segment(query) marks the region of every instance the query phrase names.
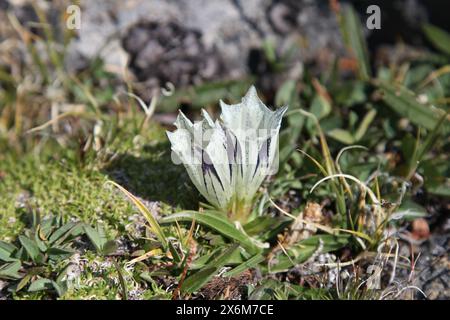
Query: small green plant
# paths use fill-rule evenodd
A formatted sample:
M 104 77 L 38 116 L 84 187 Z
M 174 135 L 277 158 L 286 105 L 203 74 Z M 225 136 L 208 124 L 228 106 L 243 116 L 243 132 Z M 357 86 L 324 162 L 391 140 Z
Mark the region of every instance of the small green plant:
M 8 242 L 0 241 L 0 263 L 0 279 L 15 280 L 14 284 L 8 289 L 12 292 L 17 292 L 22 290 L 28 285 L 28 292 L 34 292 L 44 290 L 54 290 L 59 295 L 63 295 L 67 288 L 66 282 L 64 279 L 64 271 L 59 274 L 54 280 L 52 279 L 54 270 L 60 269 L 59 265 L 61 261 L 65 260 L 71 257 L 75 252 L 72 246 L 72 241 L 84 233 L 84 224 L 75 222 L 70 222 L 64 223 L 62 218 L 58 216 L 47 219 L 41 221 L 39 216 L 35 213 L 31 229 L 25 229 L 23 234 L 19 235 L 17 245 Z
M 32 226 L 24 231 L 18 238 L 17 244 L 0 241 L 0 278 L 12 282 L 8 288 L 11 293 L 17 293 L 27 287 L 27 292 L 52 291 L 59 296 L 64 295 L 68 288 L 66 274 L 68 265 L 67 261 L 75 254 L 74 241 L 85 235 L 90 239 L 97 252 L 101 254 L 107 254 L 115 250 L 116 246 L 114 241 L 108 240 L 101 225 L 94 228 L 82 222 L 65 222 L 60 215 L 42 219 L 37 213 L 33 215 Z

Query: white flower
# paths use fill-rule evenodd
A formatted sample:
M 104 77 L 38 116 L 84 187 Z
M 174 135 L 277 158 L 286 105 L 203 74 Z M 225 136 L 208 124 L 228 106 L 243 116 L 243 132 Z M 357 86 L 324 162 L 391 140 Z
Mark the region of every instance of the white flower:
M 211 204 L 227 212 L 231 219 L 243 221 L 251 208 L 251 203 L 259 187 L 267 175 L 275 173 L 278 165 L 278 138 L 281 121 L 287 107 L 280 108 L 275 111 L 269 110 L 258 97 L 255 89 L 252 85 L 240 104 L 228 105 L 220 101 L 222 113 L 219 120 L 213 121 L 206 111 L 202 110 L 203 120 L 193 123 L 180 111 L 175 124 L 178 129 L 173 132 L 167 132 L 172 148 L 174 160 L 180 160 L 184 165 L 192 181 L 199 191 Z

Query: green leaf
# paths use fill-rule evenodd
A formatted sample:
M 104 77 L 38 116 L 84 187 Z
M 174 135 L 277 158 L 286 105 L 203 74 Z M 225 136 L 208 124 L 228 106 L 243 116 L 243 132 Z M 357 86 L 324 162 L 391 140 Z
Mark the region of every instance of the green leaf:
M 332 129 L 326 132 L 327 135 L 340 142 L 348 145 L 353 144 L 357 142 L 362 139 L 368 128 L 370 124 L 371 124 L 377 113 L 375 109 L 370 109 L 364 117 L 357 129 L 353 135 L 350 131 L 339 128 Z M 355 123 L 357 119 L 355 115 Z M 353 113 L 350 114 L 353 115 Z
M 337 128 L 335 129 L 333 129 L 327 132 L 327 135 L 336 140 L 344 144 L 350 145 L 355 143 L 355 139 L 352 134 L 348 131 L 343 129 Z
M 417 151 L 417 156 L 415 160 L 417 161 L 421 161 L 427 152 L 428 152 L 432 149 L 435 144 L 439 139 L 438 138 L 441 133 L 442 128 L 443 128 L 446 124 L 448 128 L 448 116 L 450 112 L 450 110 L 449 110 L 444 114 L 443 114 L 439 120 L 434 128 L 429 133 L 426 138 Z
M 117 248 L 118 248 L 117 244 L 115 240 L 109 240 L 103 245 L 102 252 L 103 254 L 108 255 L 112 254 L 112 253 L 116 252 Z
M 304 262 L 314 254 L 318 248 L 318 244 L 315 245 L 303 246 L 304 247 L 299 246 L 291 248 L 288 252 L 289 256 L 290 257 L 286 256 L 284 252 L 282 254 L 280 253 L 276 264 L 270 267 L 270 272 L 275 273 L 287 271 L 287 270 L 297 264 L 300 264 Z
M 113 263 L 118 273 L 119 277 L 119 282 L 121 286 L 122 292 L 122 299 L 124 300 L 128 300 L 128 293 L 125 280 L 123 276 L 122 268 L 121 268 L 117 262 L 118 261 L 113 260 Z
M 419 217 L 423 217 L 427 216 L 427 212 L 425 208 L 411 200 L 412 199 L 403 199 L 401 206 L 389 217 L 389 220 L 406 220 L 406 221 L 414 219 Z
M 181 290 L 184 292 L 190 293 L 194 292 L 198 290 L 206 284 L 227 262 L 232 256 L 235 251 L 240 246 L 236 243 L 226 249 L 215 259 L 210 263 L 203 269 L 186 278 L 181 287 Z
M 207 267 L 221 267 L 227 263 L 234 255 L 236 251 L 239 247 L 239 243 L 235 243 L 231 245 L 209 263 L 208 263 Z
M 353 8 L 349 5 L 347 5 L 340 20 L 341 30 L 342 31 L 344 40 L 348 49 L 352 51 L 358 63 L 358 72 L 360 80 L 368 80 L 371 76 L 368 54 L 367 45 L 362 32 L 363 28 L 360 21 L 358 16 Z
M 49 238 L 51 232 L 53 231 L 54 227 L 58 225 L 58 217 L 52 217 L 54 218 L 46 219 L 45 219 L 42 221 L 40 223 L 37 227 L 37 229 L 36 233 L 39 233 L 39 236 L 43 239 L 48 239 L 48 236 Z
M 318 120 L 320 120 L 324 118 L 329 115 L 332 109 L 330 104 L 322 95 L 316 94 L 312 101 L 310 112 L 315 115 Z
M 46 252 L 47 248 L 47 246 L 43 240 L 42 241 L 39 235 L 40 231 L 40 225 L 38 225 L 36 232 L 34 234 L 34 242 L 37 246 L 41 252 Z
M 381 90 L 383 94 L 383 101 L 397 113 L 401 116 L 409 119 L 413 123 L 419 126 L 422 126 L 429 130 L 433 130 L 438 124 L 444 114 L 443 110 L 436 107 L 432 108 L 422 104 L 417 101 L 415 95 L 410 91 L 402 86 L 395 86 L 391 84 L 380 81 L 377 81 L 376 84 Z M 450 126 L 447 119 L 446 119 L 441 132 L 446 133 L 450 132 Z
M 0 250 L 8 254 L 12 254 L 17 248 L 16 246 L 8 242 L 7 242 L 0 240 Z
M 281 85 L 276 94 L 275 101 L 275 105 L 280 106 L 288 105 L 290 109 L 289 114 L 287 118 L 288 125 L 289 123 L 288 129 L 285 134 L 287 133 L 289 137 L 289 144 L 287 147 L 291 150 L 295 149 L 293 145 L 295 146 L 304 124 L 304 117 L 297 111 L 300 107 L 300 101 L 299 94 L 297 90 L 297 81 L 291 79 L 286 81 Z M 284 159 L 280 153 L 280 160 Z M 288 152 L 284 152 L 285 154 Z
M 274 45 L 273 41 L 267 40 L 265 41 L 263 41 L 263 50 L 268 61 L 272 64 L 276 62 L 277 58 L 275 45 Z
M 241 264 L 229 271 L 225 273 L 224 274 L 225 277 L 230 277 L 235 276 L 249 269 L 254 267 L 265 260 L 265 257 L 261 254 L 257 254 Z
M 23 246 L 21 246 L 18 250 L 14 252 L 14 258 L 21 261 L 26 260 L 28 257 L 26 252 Z
M 285 105 L 289 105 L 292 109 L 292 104 L 294 103 L 298 103 L 298 94 L 296 88 L 296 84 L 297 84 L 295 80 L 287 80 L 281 85 L 276 94 L 275 101 L 275 105 L 280 106 Z
M 26 274 L 20 281 L 17 285 L 15 289 L 15 292 L 18 292 L 26 286 L 30 281 L 32 277 L 32 274 Z
M 59 282 L 52 281 L 52 285 L 59 297 L 60 297 L 65 294 L 65 293 L 67 290 L 67 286 L 65 282 L 57 283 Z
M 48 258 L 54 261 L 58 261 L 63 259 L 67 259 L 68 258 L 74 254 L 74 251 L 70 249 L 63 248 L 57 247 L 52 247 L 47 250 Z
M 279 281 L 277 281 L 273 279 L 263 279 L 260 285 L 259 285 L 251 292 L 249 296 L 249 300 L 272 300 L 274 297 L 277 289 L 281 288 L 284 284 Z
M 354 135 L 355 141 L 356 142 L 357 142 L 362 139 L 368 128 L 374 119 L 377 113 L 375 109 L 371 109 L 364 117 L 362 121 Z
M 3 241 L 0 240 L 0 261 L 6 262 L 10 262 L 17 261 L 17 259 L 13 257 L 12 256 L 12 255 L 17 248 L 14 245 L 7 242 Z
M 178 252 L 171 241 L 168 241 L 169 249 L 170 253 L 171 253 L 173 258 L 176 264 L 177 263 L 178 263 L 182 261 L 182 260 Z
M 192 261 L 188 268 L 191 270 L 195 270 L 200 269 L 207 265 L 208 262 L 212 259 L 220 254 L 220 248 L 216 248 L 211 252 L 205 254 Z
M 31 283 L 31 284 L 28 289 L 29 292 L 34 292 L 38 291 L 49 290 L 54 289 L 53 282 L 52 280 L 44 278 L 41 278 Z
M 59 228 L 52 233 L 48 240 L 50 244 L 53 244 L 54 243 L 61 238 L 67 233 L 71 233 L 69 231 L 77 225 L 80 223 L 71 222 L 69 223 L 68 223 Z
M 450 178 L 445 178 L 443 182 L 443 183 L 436 185 L 432 185 L 427 187 L 427 191 L 432 194 L 446 197 L 450 197 Z
M 255 235 L 259 235 L 264 232 L 270 230 L 277 229 L 281 225 L 287 223 L 285 222 L 290 222 L 290 219 L 288 218 L 271 217 L 271 216 L 266 215 L 257 217 L 244 225 L 243 227 L 246 233 L 251 236 Z
M 25 236 L 21 235 L 20 234 L 19 239 L 19 240 L 22 245 L 25 249 L 30 258 L 35 262 L 39 263 L 43 261 L 43 257 L 41 253 L 37 244 L 32 240 Z
M 251 241 L 250 237 L 236 228 L 224 215 L 224 214 L 218 211 L 207 210 L 200 213 L 196 211 L 183 211 L 161 219 L 161 223 L 172 223 L 178 221 L 186 221 L 190 222 L 194 220 L 199 223 L 211 228 L 217 231 L 227 238 L 234 240 L 240 243 L 245 249 L 251 253 L 256 253 L 261 250 Z
M 353 81 L 349 80 L 342 83 L 339 83 L 336 87 L 332 89 L 333 99 L 334 104 L 349 107 L 359 104 L 362 104 L 367 101 L 366 86 L 366 82 L 358 80 Z
M 439 28 L 430 24 L 426 24 L 423 26 L 423 30 L 425 34 L 432 44 L 439 50 L 444 53 L 448 55 L 450 55 L 450 34 Z
M 193 275 L 186 279 L 181 288 L 182 291 L 187 293 L 191 293 L 196 291 L 206 284 L 219 270 L 219 268 L 217 267 L 209 267 L 207 266 Z
M 20 279 L 22 276 L 18 273 L 19 269 L 20 271 L 21 265 L 20 261 L 16 261 L 11 263 L 0 266 L 0 278 L 9 280 L 13 280 Z
M 104 245 L 108 241 L 104 232 L 101 232 L 100 226 L 97 226 L 98 230 L 95 229 L 88 225 L 85 225 L 84 228 L 87 235 L 90 240 L 96 249 L 99 253 L 102 253 Z
M 117 243 L 113 240 L 108 240 L 108 239 L 103 227 L 99 223 L 95 229 L 88 225 L 84 225 L 84 229 L 86 234 L 94 246 L 97 252 L 106 255 L 113 253 L 117 250 Z

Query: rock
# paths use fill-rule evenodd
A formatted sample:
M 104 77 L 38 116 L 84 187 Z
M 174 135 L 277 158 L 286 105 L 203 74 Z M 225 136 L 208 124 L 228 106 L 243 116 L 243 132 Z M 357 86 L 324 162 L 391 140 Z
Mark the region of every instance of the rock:
M 427 299 L 433 300 L 438 299 L 443 299 L 448 300 L 450 297 L 450 289 L 449 285 L 450 281 L 450 271 L 449 273 L 450 264 L 448 252 L 448 248 L 450 244 L 450 237 L 446 234 L 433 234 L 421 247 L 421 255 L 416 264 L 416 285 L 424 291 L 427 296 Z M 417 293 L 416 298 L 423 298 L 421 294 Z
M 280 55 L 295 47 L 299 47 L 294 59 L 301 62 L 316 58 L 317 51 L 328 49 L 335 53 L 344 53 L 340 37 L 336 17 L 329 9 L 327 4 L 323 5 L 308 0 L 296 1 L 286 0 L 282 1 L 260 0 L 245 1 L 235 0 L 222 1 L 194 0 L 167 1 L 159 0 L 148 1 L 142 0 L 126 1 L 112 0 L 105 2 L 88 3 L 82 0 L 81 29 L 78 33 L 78 37 L 71 45 L 71 57 L 89 59 L 100 53 L 107 65 L 123 67 L 121 63 L 125 60 L 138 81 L 143 82 L 145 87 L 160 86 L 169 81 L 178 86 L 202 83 L 210 80 L 227 78 L 231 79 L 246 76 L 251 69 L 249 65 L 256 51 L 261 51 L 264 41 L 271 40 Z M 108 52 L 104 47 L 111 40 L 120 40 L 120 46 L 114 44 L 114 49 Z M 70 64 L 79 68 L 73 60 L 68 58 Z M 116 58 L 119 53 L 127 59 Z
M 107 69 L 124 76 L 126 67 L 140 94 L 165 85 L 168 80 L 177 87 L 217 80 L 242 78 L 250 73 L 256 75 L 261 89 L 272 91 L 287 78 L 295 78 L 301 76 L 302 64 L 314 62 L 309 69 L 313 74 L 319 74 L 330 67 L 336 56 L 342 57 L 349 55 L 343 44 L 336 15 L 328 1 L 296 0 L 234 0 L 212 1 L 207 0 L 149 1 L 143 0 L 90 2 L 81 0 L 81 29 L 77 31 L 77 37 L 70 43 L 65 61 L 67 68 L 72 71 L 79 71 L 87 66 L 88 62 L 99 55 L 105 62 Z M 398 20 L 387 17 L 397 15 L 404 22 L 401 35 L 417 38 L 419 33 L 409 31 L 426 21 L 429 6 L 410 0 L 405 10 L 399 10 L 400 1 L 396 0 L 382 5 L 382 30 L 364 32 L 371 40 L 368 45 L 375 44 L 377 48 L 387 36 L 397 39 L 393 26 L 386 23 Z M 13 10 L 21 21 L 37 21 L 36 16 L 26 0 L 8 0 L 3 6 Z M 278 57 L 283 57 L 284 69 L 275 72 L 263 49 L 267 42 L 271 42 Z M 41 0 L 39 4 L 47 13 L 52 24 L 56 25 L 57 19 L 64 8 L 63 4 L 54 5 Z M 370 2 L 351 1 L 362 17 L 366 16 L 365 11 Z M 27 25 L 34 32 L 43 32 L 33 26 Z M 150 99 L 148 94 L 143 96 L 144 100 Z
M 190 29 L 174 23 L 163 23 L 151 22 L 149 23 L 138 23 L 129 29 L 129 36 L 123 38 L 122 43 L 125 50 L 130 54 L 131 58 L 129 66 L 136 76 L 139 81 L 151 81 L 160 85 L 170 82 L 182 86 L 198 83 L 220 75 L 217 54 L 212 50 L 207 50 L 202 41 L 200 32 L 194 29 Z

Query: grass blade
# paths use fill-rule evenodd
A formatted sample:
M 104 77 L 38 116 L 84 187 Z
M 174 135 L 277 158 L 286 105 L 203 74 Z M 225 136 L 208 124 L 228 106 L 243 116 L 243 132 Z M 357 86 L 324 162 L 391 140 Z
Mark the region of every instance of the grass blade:
M 265 260 L 265 257 L 261 254 L 257 254 L 248 260 L 229 271 L 225 273 L 224 274 L 225 277 L 230 277 L 235 276 L 243 272 L 248 269 L 252 268 Z
M 124 300 L 128 300 L 128 293 L 125 280 L 123 276 L 123 273 L 121 268 L 117 262 L 117 261 L 113 259 L 112 261 L 118 273 L 119 281 L 122 291 L 122 299 Z
M 27 237 L 20 235 L 19 240 L 22 245 L 25 249 L 30 258 L 35 262 L 41 262 L 42 260 L 42 256 L 40 252 L 39 248 L 36 243 Z
M 106 183 L 111 183 L 126 195 L 133 203 L 138 209 L 141 213 L 146 219 L 150 226 L 151 231 L 153 232 L 161 243 L 164 248 L 168 248 L 168 242 L 159 224 L 155 218 L 146 206 L 138 199 L 132 194 L 124 188 L 115 182 L 110 180 Z
M 407 89 L 401 86 L 394 86 L 391 84 L 380 81 L 374 83 L 380 88 L 383 93 L 383 101 L 397 113 L 401 116 L 409 119 L 413 123 L 419 126 L 422 126 L 429 130 L 433 130 L 438 125 L 443 113 L 441 109 L 437 108 L 432 109 L 418 102 L 414 94 Z M 447 121 L 443 126 L 443 132 L 446 133 L 450 132 L 450 126 Z
M 237 229 L 231 222 L 226 219 L 221 212 L 213 211 L 204 211 L 200 213 L 196 211 L 183 211 L 161 219 L 161 223 L 171 223 L 177 221 L 189 221 L 189 222 L 194 220 L 199 223 L 211 228 L 217 231 L 227 238 L 234 240 L 240 243 L 245 249 L 251 253 L 256 253 L 261 250 L 252 242 L 251 238 L 244 233 Z
M 450 55 L 450 34 L 439 28 L 430 24 L 426 24 L 423 26 L 423 30 L 425 34 L 430 41 L 437 49 L 446 54 Z
M 368 54 L 367 46 L 362 32 L 363 28 L 359 19 L 354 9 L 350 6 L 346 6 L 344 13 L 340 18 L 341 31 L 342 31 L 344 40 L 346 44 L 348 49 L 351 50 L 357 60 L 358 66 L 358 72 L 360 80 L 368 80 L 371 76 Z
M 8 279 L 15 280 L 20 279 L 22 276 L 17 272 L 21 269 L 21 265 L 20 261 L 16 261 L 11 263 L 0 266 L 0 279 L 5 279 L 10 280 Z
M 13 252 L 17 250 L 17 247 L 7 242 L 3 241 L 0 240 L 0 261 L 7 262 L 13 262 L 18 260 L 10 256 L 14 253 Z

